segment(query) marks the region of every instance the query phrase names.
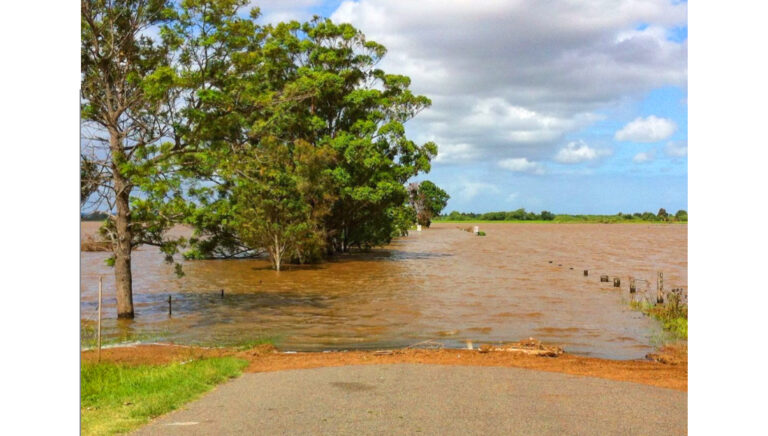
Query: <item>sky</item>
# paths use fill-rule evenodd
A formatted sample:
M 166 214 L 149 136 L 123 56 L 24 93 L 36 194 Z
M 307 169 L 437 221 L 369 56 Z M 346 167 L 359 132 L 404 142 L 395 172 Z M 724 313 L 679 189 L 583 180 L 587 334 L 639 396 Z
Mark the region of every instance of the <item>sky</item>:
M 532 211 L 548 210 L 558 213 L 619 213 L 687 209 L 688 150 L 687 103 L 687 2 L 665 0 L 523 1 L 370 0 L 342 1 L 303 0 L 290 1 L 267 0 L 252 3 L 262 9 L 262 22 L 310 19 L 314 14 L 353 24 L 369 38 L 386 46 L 389 53 L 379 65 L 385 72 L 410 76 L 412 91 L 431 98 L 433 105 L 406 124 L 409 137 L 419 143 L 435 141 L 440 151 L 429 172 L 415 180 L 432 180 L 452 196 L 445 211 L 481 212 L 525 208 Z

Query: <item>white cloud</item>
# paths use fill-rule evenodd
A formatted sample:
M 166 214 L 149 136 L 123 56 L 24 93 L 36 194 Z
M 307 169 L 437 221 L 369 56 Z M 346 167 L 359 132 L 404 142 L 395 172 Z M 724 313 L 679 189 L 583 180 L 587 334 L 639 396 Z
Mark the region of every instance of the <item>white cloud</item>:
M 674 134 L 677 129 L 677 125 L 672 120 L 661 118 L 652 115 L 645 118 L 639 117 L 634 120 L 615 133 L 615 139 L 621 141 L 644 142 L 656 142 L 665 139 Z
M 529 173 L 534 174 L 544 174 L 544 167 L 539 162 L 532 162 L 525 158 L 510 158 L 499 161 L 498 165 L 502 168 L 515 172 Z
M 640 164 L 645 163 L 651 162 L 655 159 L 656 151 L 657 150 L 648 150 L 650 151 L 643 152 L 636 154 L 633 158 L 633 162 Z
M 439 142 L 439 147 L 438 154 L 434 162 L 447 163 L 459 163 L 474 160 L 480 155 L 477 149 L 466 143 L 454 144 Z M 429 140 L 434 140 L 434 138 Z
M 493 1 L 477 2 L 434 0 L 348 0 L 343 2 L 332 16 L 335 21 L 350 22 L 365 33 L 367 38 L 381 43 L 388 48 L 388 54 L 379 65 L 384 71 L 411 76 L 413 91 L 432 98 L 433 106 L 409 123 L 409 130 L 423 136 L 433 136 L 437 143 L 465 144 L 460 152 L 477 160 L 516 158 L 523 157 L 535 161 L 552 156 L 566 134 L 589 126 L 603 109 L 646 94 L 650 90 L 663 86 L 685 86 L 687 82 L 687 41 L 676 42 L 666 38 L 670 28 L 687 25 L 687 4 L 660 0 L 637 1 L 626 0 L 563 2 L 554 7 L 548 2 Z M 647 27 L 637 30 L 638 23 L 646 23 Z
M 555 161 L 562 163 L 571 164 L 595 160 L 600 157 L 611 154 L 610 150 L 604 149 L 598 149 L 590 147 L 583 141 L 581 141 L 570 142 L 555 155 Z
M 673 141 L 669 141 L 666 145 L 665 149 L 665 153 L 669 156 L 676 157 L 682 157 L 687 156 L 688 150 L 687 143 L 685 142 Z
M 460 199 L 469 200 L 477 196 L 482 193 L 496 193 L 500 192 L 497 186 L 489 183 L 479 182 L 463 181 L 457 189 L 455 189 L 457 195 Z

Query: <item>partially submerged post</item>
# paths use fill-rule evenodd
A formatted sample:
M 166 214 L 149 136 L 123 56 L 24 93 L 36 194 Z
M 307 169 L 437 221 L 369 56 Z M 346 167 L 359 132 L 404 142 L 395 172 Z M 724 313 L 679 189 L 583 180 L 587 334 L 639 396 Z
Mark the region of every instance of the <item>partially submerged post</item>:
M 613 280 L 613 287 L 620 287 L 621 283 L 620 278 L 616 277 Z
M 661 304 L 664 302 L 663 291 L 663 274 L 662 272 L 658 272 L 657 283 L 657 304 Z
M 98 310 L 97 333 L 97 362 L 100 362 L 101 346 L 101 319 L 102 297 L 102 278 L 100 275 L 99 279 L 98 292 Z
M 636 293 L 636 282 L 635 278 L 630 277 L 629 288 L 629 292 L 632 294 Z
M 220 290 L 221 296 L 222 300 L 224 296 L 224 290 L 222 289 Z
M 585 277 L 588 276 L 588 270 L 584 270 L 583 273 L 583 274 Z
M 172 315 L 172 302 L 171 295 L 169 295 L 168 298 L 168 314 L 170 318 Z
M 609 276 L 607 275 L 601 275 L 600 278 L 600 282 L 609 282 Z

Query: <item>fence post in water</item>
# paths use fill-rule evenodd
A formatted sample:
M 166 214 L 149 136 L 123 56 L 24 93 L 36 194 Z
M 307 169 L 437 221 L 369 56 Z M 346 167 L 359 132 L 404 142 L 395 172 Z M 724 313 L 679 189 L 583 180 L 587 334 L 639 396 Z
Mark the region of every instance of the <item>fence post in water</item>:
M 168 314 L 170 318 L 172 315 L 172 299 L 170 294 L 168 297 Z
M 664 302 L 663 291 L 663 274 L 662 272 L 658 272 L 657 283 L 657 304 L 661 304 Z
M 583 274 L 585 277 L 588 276 L 588 270 L 584 270 L 583 273 Z
M 609 280 L 609 276 L 607 275 L 601 275 L 600 278 L 600 282 L 608 282 Z
M 629 291 L 632 295 L 633 294 L 636 292 L 636 283 L 635 278 L 630 278 L 629 287 Z
M 613 287 L 620 287 L 621 281 L 620 283 L 620 278 L 616 277 L 613 280 Z
M 100 275 L 99 279 L 98 292 L 98 310 L 97 333 L 97 362 L 100 362 L 101 344 L 101 319 L 102 297 L 102 278 Z
M 224 296 L 224 291 L 225 290 L 221 289 L 221 296 L 222 300 Z

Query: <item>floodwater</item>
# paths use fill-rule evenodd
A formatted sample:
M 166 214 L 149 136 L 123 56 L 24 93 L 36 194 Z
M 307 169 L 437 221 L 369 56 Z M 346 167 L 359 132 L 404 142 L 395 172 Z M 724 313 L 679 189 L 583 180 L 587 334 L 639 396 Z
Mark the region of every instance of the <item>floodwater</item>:
M 339 256 L 322 264 L 296 267 L 280 272 L 270 270 L 268 260 L 211 260 L 182 262 L 186 276 L 178 279 L 155 247 L 142 247 L 133 254 L 135 321 L 116 321 L 113 270 L 104 264 L 107 252 L 81 252 L 81 319 L 96 319 L 98 276 L 104 276 L 104 337 L 132 335 L 189 344 L 230 344 L 267 337 L 276 339 L 281 350 L 316 350 L 400 347 L 431 339 L 461 348 L 467 339 L 477 343 L 518 340 L 530 337 L 563 346 L 567 352 L 613 359 L 638 359 L 654 349 L 662 335 L 659 323 L 629 308 L 628 276 L 648 280 L 647 285 L 638 282 L 638 288 L 655 291 L 657 270 L 664 273 L 664 289 L 687 287 L 687 225 L 633 224 L 479 224 L 487 234 L 484 238 L 458 229 L 472 224 L 435 224 L 428 230 L 415 232 L 373 252 Z M 621 289 L 600 281 L 600 274 L 621 277 Z M 82 233 L 94 233 L 99 223 L 82 223 Z M 173 298 L 173 314 L 168 316 L 168 294 Z

